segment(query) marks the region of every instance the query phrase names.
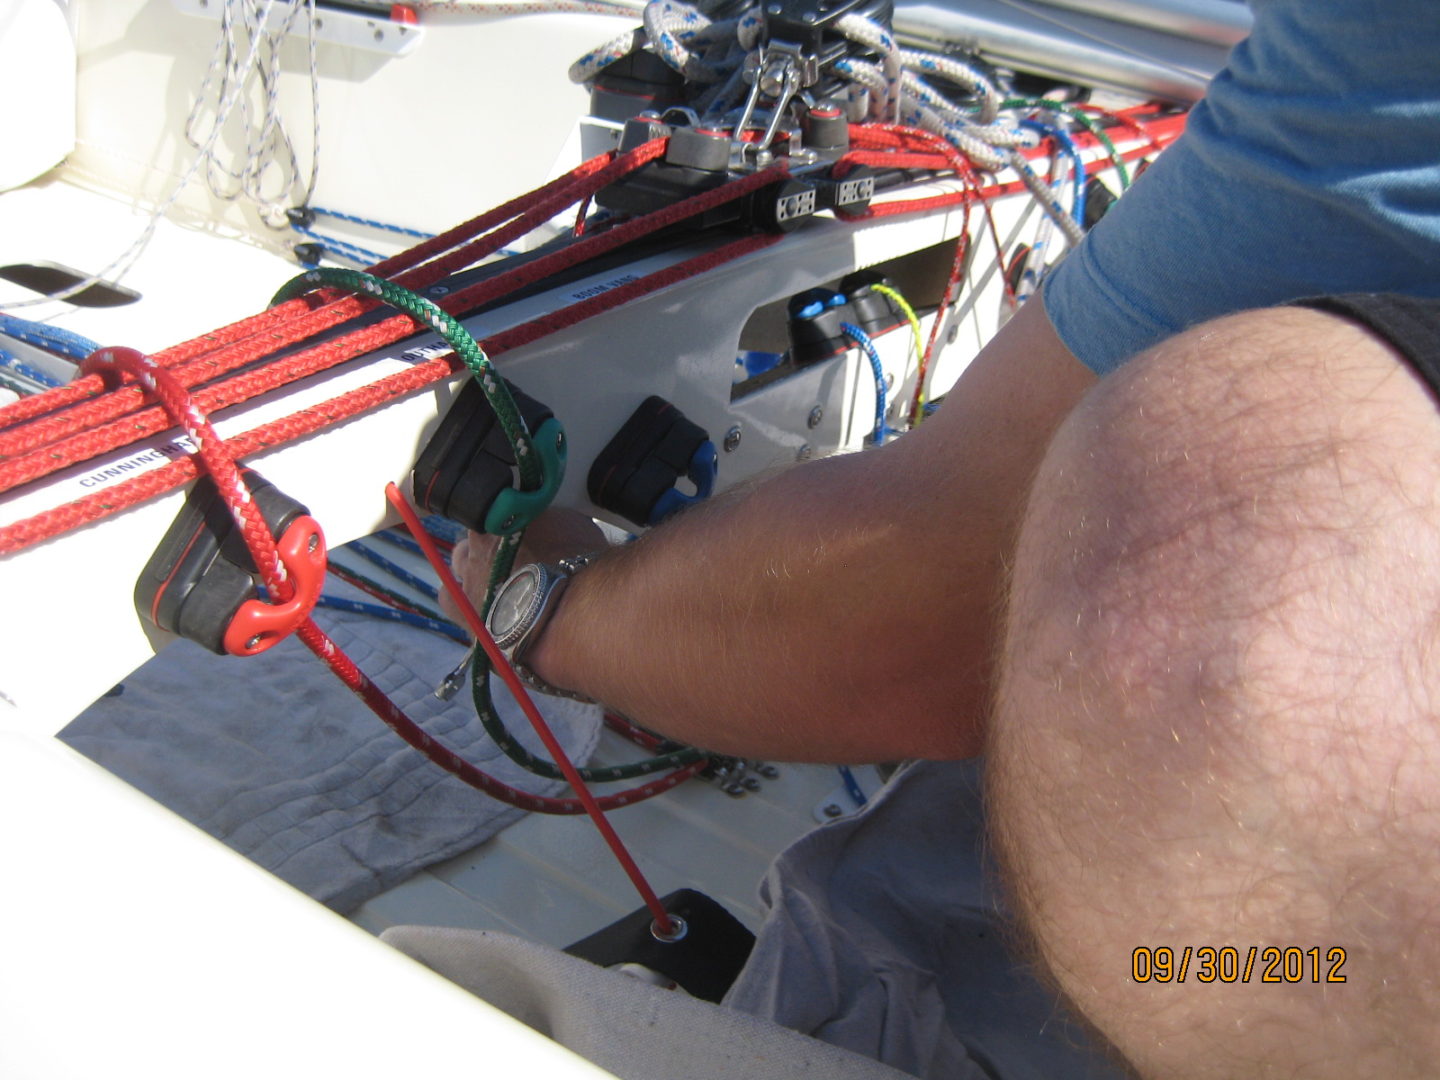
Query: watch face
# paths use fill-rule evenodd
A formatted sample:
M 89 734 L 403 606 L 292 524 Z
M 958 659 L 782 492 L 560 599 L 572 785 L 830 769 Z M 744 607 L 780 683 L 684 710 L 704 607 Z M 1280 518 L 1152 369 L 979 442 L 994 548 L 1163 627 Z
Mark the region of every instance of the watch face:
M 540 583 L 540 575 L 534 567 L 526 567 L 508 582 L 498 594 L 487 621 L 492 634 L 503 647 L 507 644 L 506 640 L 521 628 L 531 614 Z

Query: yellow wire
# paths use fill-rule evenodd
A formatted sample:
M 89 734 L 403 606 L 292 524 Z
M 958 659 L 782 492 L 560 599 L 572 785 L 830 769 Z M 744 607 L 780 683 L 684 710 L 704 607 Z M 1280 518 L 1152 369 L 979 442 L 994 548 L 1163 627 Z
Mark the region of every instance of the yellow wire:
M 923 360 L 924 350 L 920 322 L 913 308 L 898 291 L 889 286 L 881 284 L 872 284 L 872 290 L 894 301 L 900 308 L 909 321 L 911 327 L 917 365 L 917 378 L 924 376 L 918 367 Z M 920 402 L 921 407 L 912 418 L 912 425 L 917 426 L 922 418 L 925 398 L 922 387 Z

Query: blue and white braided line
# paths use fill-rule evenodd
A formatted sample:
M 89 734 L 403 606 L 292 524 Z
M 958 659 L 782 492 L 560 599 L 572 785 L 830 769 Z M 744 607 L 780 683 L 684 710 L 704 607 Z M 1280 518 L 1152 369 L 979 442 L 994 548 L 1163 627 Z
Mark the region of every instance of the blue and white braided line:
M 308 207 L 313 213 L 383 231 L 391 232 L 419 239 L 432 239 L 434 234 L 414 229 L 362 217 L 331 209 L 314 206 Z
M 657 56 L 691 82 L 707 84 L 722 81 L 723 73 L 710 63 L 690 50 L 686 44 L 692 42 L 698 44 L 706 40 L 701 34 L 712 26 L 712 20 L 690 5 L 674 0 L 655 0 L 646 6 L 643 18 L 646 35 Z
M 1073 139 L 1063 128 L 1031 118 L 1026 118 L 1019 121 L 1020 128 L 1038 133 L 1054 140 L 1068 159 L 1072 189 L 1071 216 L 1083 229 L 1086 176 L 1084 162 Z M 1064 182 L 1062 177 L 1058 184 Z
M 48 351 L 77 360 L 83 360 L 100 347 L 98 343 L 66 329 L 45 323 L 31 321 L 0 313 L 0 334 L 35 345 Z
M 24 379 L 37 384 L 42 388 L 53 388 L 63 385 L 59 380 L 44 372 L 27 364 L 4 350 L 0 350 L 0 367 Z M 7 380 L 7 384 L 19 390 L 15 383 Z
M 456 625 L 409 612 L 376 604 L 369 604 L 323 593 L 317 600 L 316 606 L 369 616 L 412 626 L 444 635 L 462 644 L 471 644 L 468 634 Z
M 837 73 L 859 84 L 869 92 L 872 113 L 877 112 L 876 103 L 888 100 L 889 88 L 888 79 L 879 65 L 849 58 L 843 58 L 834 63 L 833 68 Z
M 843 321 L 840 325 L 842 332 L 864 351 L 868 358 L 873 372 L 876 395 L 875 421 L 873 431 L 873 439 L 876 446 L 884 443 L 888 428 L 885 420 L 886 412 L 886 388 L 883 367 L 877 350 L 871 338 L 860 327 Z
M 579 58 L 568 69 L 568 77 L 573 84 L 586 84 L 592 82 L 602 70 L 631 52 L 643 48 L 646 43 L 646 33 L 643 27 L 636 27 L 605 42 Z
M 877 96 L 872 93 L 871 119 L 890 124 L 897 121 L 901 110 L 901 88 L 902 54 L 890 32 L 874 21 L 859 15 L 849 14 L 836 21 L 836 29 L 849 38 L 881 54 L 882 62 L 878 69 L 882 73 L 883 83 Z
M 982 125 L 993 123 L 997 116 L 1002 99 L 997 89 L 990 80 L 974 68 L 952 58 L 914 50 L 900 50 L 901 60 L 905 68 L 918 72 L 932 72 L 962 86 L 967 86 L 979 99 L 979 110 L 973 121 Z
M 970 125 L 963 121 L 951 122 L 933 108 L 916 104 L 911 112 L 905 114 L 913 117 L 911 124 L 944 138 L 956 147 L 981 169 L 994 172 L 1002 168 L 1009 160 L 1004 152 L 1000 151 Z

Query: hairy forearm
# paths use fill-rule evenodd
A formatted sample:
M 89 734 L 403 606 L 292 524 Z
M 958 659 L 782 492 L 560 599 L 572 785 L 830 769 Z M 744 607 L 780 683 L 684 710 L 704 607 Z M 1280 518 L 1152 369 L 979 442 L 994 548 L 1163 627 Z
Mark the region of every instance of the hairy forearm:
M 1007 555 L 1025 489 L 1053 428 L 1093 379 L 1054 339 L 1035 304 L 974 364 L 941 412 L 914 432 L 882 448 L 800 466 L 694 509 L 578 574 L 528 661 L 546 680 L 587 693 L 659 731 L 718 751 L 796 760 L 867 760 L 964 756 L 977 751 L 989 694 L 991 649 Z

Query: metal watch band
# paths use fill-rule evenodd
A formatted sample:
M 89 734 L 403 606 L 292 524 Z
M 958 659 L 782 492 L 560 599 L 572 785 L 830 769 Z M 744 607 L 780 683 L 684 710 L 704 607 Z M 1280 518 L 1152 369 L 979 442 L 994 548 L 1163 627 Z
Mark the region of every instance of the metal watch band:
M 528 666 L 521 662 L 512 661 L 512 667 L 520 681 L 531 690 L 542 694 L 564 698 L 587 704 L 596 704 L 595 700 L 577 692 L 554 686 L 546 682 L 534 673 Z
M 523 655 L 543 630 L 553 612 L 556 604 L 572 576 L 599 557 L 599 551 L 566 557 L 558 560 L 554 568 L 560 571 L 561 580 L 551 588 L 555 593 L 551 602 L 546 604 L 539 624 L 532 627 L 509 656 L 512 666 L 522 683 L 531 689 L 543 694 L 560 697 L 593 705 L 595 700 L 577 692 L 552 685 L 539 677 L 523 661 Z
M 567 576 L 571 576 L 598 559 L 602 552 L 596 551 L 563 558 L 557 561 L 558 567 L 565 572 Z

